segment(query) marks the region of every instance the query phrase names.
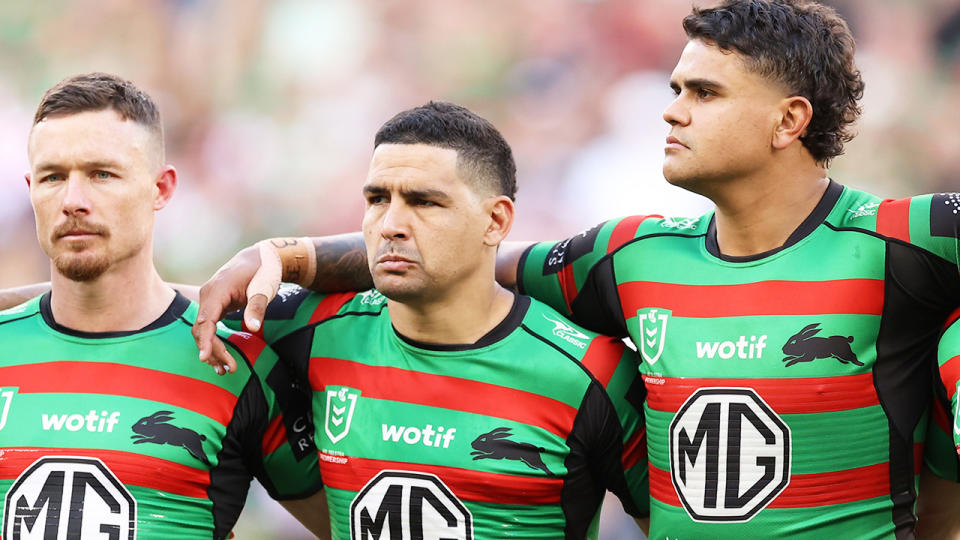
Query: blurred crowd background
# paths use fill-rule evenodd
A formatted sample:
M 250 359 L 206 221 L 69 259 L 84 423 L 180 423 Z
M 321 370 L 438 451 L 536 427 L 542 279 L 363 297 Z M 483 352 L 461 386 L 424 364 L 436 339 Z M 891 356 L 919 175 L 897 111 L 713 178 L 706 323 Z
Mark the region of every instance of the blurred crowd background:
M 47 0 L 0 3 L 0 278 L 0 288 L 48 279 L 48 261 L 38 248 L 23 173 L 27 169 L 26 139 L 41 92 L 71 73 L 109 71 L 134 81 L 157 98 L 164 118 L 168 159 L 180 172 L 180 186 L 171 204 L 157 216 L 156 260 L 165 279 L 199 284 L 239 248 L 268 236 L 341 233 L 358 229 L 363 204 L 360 193 L 377 127 L 397 112 L 433 99 L 460 102 L 494 122 L 514 148 L 520 186 L 514 240 L 565 237 L 607 218 L 633 213 L 697 215 L 710 207 L 704 199 L 667 186 L 660 169 L 666 128 L 660 113 L 673 97 L 667 80 L 686 40 L 680 22 L 691 6 L 690 0 Z M 889 197 L 960 188 L 960 3 L 956 0 L 828 0 L 846 17 L 858 42 L 858 62 L 867 84 L 858 136 L 834 163 L 830 175 L 840 182 Z M 259 493 L 252 499 L 237 538 L 296 538 L 298 534 Z M 634 537 L 613 504 L 602 532 L 606 540 Z

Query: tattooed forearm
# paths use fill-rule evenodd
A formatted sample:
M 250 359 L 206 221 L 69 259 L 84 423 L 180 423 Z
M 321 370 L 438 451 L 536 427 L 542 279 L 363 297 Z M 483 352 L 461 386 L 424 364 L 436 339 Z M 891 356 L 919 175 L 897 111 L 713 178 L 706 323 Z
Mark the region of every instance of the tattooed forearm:
M 316 252 L 316 273 L 310 289 L 320 292 L 333 292 L 366 290 L 373 287 L 373 282 L 369 272 L 364 241 L 361 233 L 350 233 L 341 235 L 312 238 Z

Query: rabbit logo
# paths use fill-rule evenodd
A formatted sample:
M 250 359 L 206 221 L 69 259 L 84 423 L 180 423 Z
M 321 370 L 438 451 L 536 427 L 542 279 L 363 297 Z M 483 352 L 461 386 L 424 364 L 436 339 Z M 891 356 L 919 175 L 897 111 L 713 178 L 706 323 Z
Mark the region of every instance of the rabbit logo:
M 844 364 L 850 363 L 859 366 L 863 366 L 849 345 L 855 339 L 851 336 L 813 337 L 820 332 L 819 323 L 814 323 L 807 326 L 789 338 L 782 350 L 786 356 L 783 360 L 786 368 L 800 362 L 810 362 L 819 358 L 834 358 Z
M 474 456 L 473 460 L 488 459 L 508 459 L 521 461 L 530 468 L 543 471 L 550 477 L 557 476 L 547 468 L 542 459 L 541 454 L 545 449 L 529 443 L 512 441 L 506 437 L 511 436 L 510 428 L 500 427 L 479 436 L 470 445 L 476 450 L 470 454 Z
M 202 449 L 202 441 L 206 440 L 206 436 L 187 428 L 178 427 L 167 423 L 174 418 L 172 411 L 159 411 L 140 419 L 131 428 L 135 434 L 130 437 L 135 440 L 133 444 L 152 443 L 161 445 L 167 444 L 184 448 L 188 453 L 208 466 L 212 466 Z
M 672 312 L 668 310 L 659 308 L 647 308 L 637 311 L 637 318 L 639 326 L 640 340 L 639 347 L 643 359 L 651 365 L 655 364 L 660 358 L 663 352 L 668 321 Z

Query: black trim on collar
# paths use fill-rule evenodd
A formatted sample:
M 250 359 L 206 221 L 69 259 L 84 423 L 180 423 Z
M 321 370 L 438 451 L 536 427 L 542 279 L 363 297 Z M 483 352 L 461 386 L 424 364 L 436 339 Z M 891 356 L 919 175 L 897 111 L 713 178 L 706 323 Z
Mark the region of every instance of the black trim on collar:
M 417 341 L 403 335 L 393 327 L 396 336 L 409 345 L 420 349 L 436 351 L 463 351 L 482 348 L 490 345 L 505 338 L 521 325 L 530 305 L 530 298 L 525 296 L 514 293 L 514 301 L 510 311 L 505 318 L 486 334 L 472 344 L 439 344 Z
M 88 332 L 71 329 L 55 322 L 50 305 L 51 292 L 45 293 L 40 300 L 40 312 L 45 323 L 55 331 L 71 336 L 88 339 L 99 339 L 129 336 L 163 327 L 179 319 L 190 304 L 190 300 L 183 296 L 180 292 L 176 290 L 176 295 L 166 311 L 155 320 L 146 326 L 138 330 L 109 332 Z
M 784 244 L 779 247 L 757 254 L 745 256 L 728 256 L 721 253 L 718 245 L 715 219 L 715 215 L 711 217 L 706 236 L 706 249 L 711 255 L 728 262 L 750 262 L 759 260 L 770 256 L 794 245 L 814 231 L 826 218 L 830 214 L 843 191 L 842 185 L 830 179 L 826 190 L 815 208 L 810 214 L 788 238 Z

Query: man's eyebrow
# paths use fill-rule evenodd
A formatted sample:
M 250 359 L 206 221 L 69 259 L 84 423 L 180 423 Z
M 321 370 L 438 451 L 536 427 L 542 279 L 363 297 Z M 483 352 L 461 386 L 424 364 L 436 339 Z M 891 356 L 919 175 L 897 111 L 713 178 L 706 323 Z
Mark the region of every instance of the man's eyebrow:
M 363 188 L 363 193 L 367 195 L 381 195 L 387 193 L 388 191 L 387 189 L 381 186 L 373 185 L 364 185 Z
M 682 81 L 684 87 L 688 89 L 707 88 L 717 90 L 725 88 L 724 85 L 717 81 L 705 78 L 694 78 L 692 79 L 686 79 Z M 680 83 L 673 79 L 671 79 L 670 84 L 671 88 L 676 89 L 680 88 Z
M 93 161 L 87 161 L 80 164 L 82 169 L 121 169 L 122 167 L 118 162 L 107 160 L 97 160 Z M 49 161 L 47 162 L 42 162 L 36 166 L 37 170 L 55 170 L 65 168 L 63 164 L 56 162 Z
M 447 200 L 450 198 L 447 193 L 441 190 L 431 189 L 424 189 L 422 190 L 401 190 L 401 194 L 404 198 L 411 199 Z

